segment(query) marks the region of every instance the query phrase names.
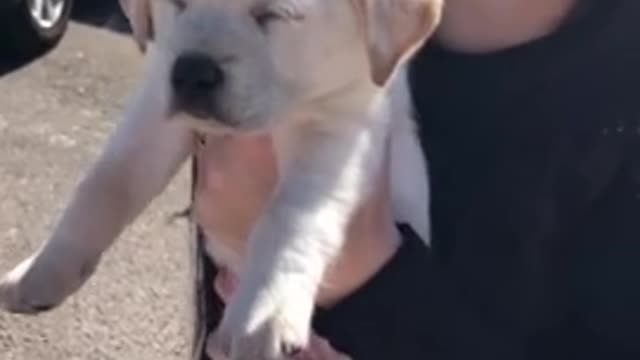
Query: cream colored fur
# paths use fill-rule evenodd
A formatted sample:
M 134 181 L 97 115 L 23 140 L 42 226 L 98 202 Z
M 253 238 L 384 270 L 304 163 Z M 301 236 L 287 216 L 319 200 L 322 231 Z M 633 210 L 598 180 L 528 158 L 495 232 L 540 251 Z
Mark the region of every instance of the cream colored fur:
M 0 284 L 0 305 L 12 312 L 33 313 L 58 305 L 81 286 L 95 269 L 103 252 L 164 188 L 193 151 L 195 129 L 213 134 L 267 132 L 274 136 L 276 152 L 282 176 L 272 200 L 251 234 L 247 254 L 233 254 L 220 248 L 213 238 L 211 255 L 217 262 L 234 270 L 239 278 L 239 289 L 228 307 L 213 346 L 229 354 L 232 360 L 282 359 L 284 350 L 303 347 L 308 340 L 314 299 L 326 270 L 346 240 L 345 229 L 352 212 L 371 190 L 374 174 L 380 170 L 385 151 L 390 150 L 392 199 L 396 219 L 410 223 L 427 242 L 429 238 L 428 184 L 425 162 L 417 139 L 406 78 L 406 62 L 438 25 L 441 0 L 191 0 L 184 2 L 164 0 L 123 0 L 141 48 L 146 50 L 146 73 L 121 122 L 97 161 L 81 181 L 50 238 L 35 253 L 6 275 Z M 229 79 L 221 93 L 222 115 L 237 121 L 234 128 L 214 119 L 200 120 L 172 110 L 172 92 L 168 78 L 177 55 L 198 49 L 225 63 L 225 74 Z M 272 12 L 275 18 L 266 30 L 253 23 L 257 11 Z M 146 46 L 152 30 L 154 42 Z

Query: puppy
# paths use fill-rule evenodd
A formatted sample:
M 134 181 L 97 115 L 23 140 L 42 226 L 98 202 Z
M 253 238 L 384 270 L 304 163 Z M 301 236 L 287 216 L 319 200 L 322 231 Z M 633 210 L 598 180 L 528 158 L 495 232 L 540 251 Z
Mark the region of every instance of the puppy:
M 228 304 L 215 344 L 233 360 L 282 359 L 307 345 L 315 297 L 328 267 L 344 245 L 346 225 L 354 210 L 368 194 L 389 148 L 391 166 L 390 177 L 394 215 L 400 221 L 409 222 L 427 242 L 429 237 L 427 172 L 415 132 L 406 78 L 406 62 L 433 32 L 439 21 L 443 0 L 139 0 L 125 4 L 141 48 L 145 50 L 152 31 L 154 40 L 147 50 L 146 73 L 139 89 L 99 159 L 82 180 L 51 237 L 36 252 L 5 276 L 0 285 L 0 304 L 11 312 L 34 313 L 52 308 L 80 288 L 95 269 L 103 252 L 166 186 L 183 162 L 193 153 L 194 133 L 240 136 L 255 133 L 268 133 L 273 136 L 280 177 L 276 190 L 251 232 L 245 254 L 235 254 L 216 243 L 214 236 L 207 248 L 217 263 L 233 271 L 239 279 L 237 292 Z

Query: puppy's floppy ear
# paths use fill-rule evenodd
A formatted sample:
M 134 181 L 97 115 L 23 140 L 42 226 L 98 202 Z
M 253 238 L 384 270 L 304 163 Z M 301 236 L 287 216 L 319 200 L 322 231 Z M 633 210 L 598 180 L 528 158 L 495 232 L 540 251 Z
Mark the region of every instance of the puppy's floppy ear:
M 376 85 L 381 86 L 385 85 L 399 65 L 415 53 L 431 35 L 439 23 L 443 5 L 443 0 L 355 0 L 358 10 L 362 15 L 373 80 Z
M 148 42 L 154 40 L 161 26 L 166 23 L 178 13 L 183 11 L 187 5 L 187 0 L 119 0 L 121 6 L 131 25 L 134 38 L 141 51 L 145 53 Z
M 153 39 L 153 27 L 151 2 L 156 0 L 119 0 L 121 8 L 128 19 L 130 23 L 135 41 L 142 52 L 145 52 L 147 43 L 149 40 Z

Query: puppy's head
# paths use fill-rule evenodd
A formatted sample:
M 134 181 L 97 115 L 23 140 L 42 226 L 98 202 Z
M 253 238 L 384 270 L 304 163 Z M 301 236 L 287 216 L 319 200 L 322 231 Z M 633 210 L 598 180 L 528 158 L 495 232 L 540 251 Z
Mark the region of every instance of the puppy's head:
M 155 29 L 157 46 L 170 58 L 171 67 L 166 75 L 175 112 L 187 115 L 208 129 L 262 130 L 297 113 L 308 115 L 316 109 L 343 109 L 347 106 L 362 106 L 362 100 L 387 84 L 394 72 L 430 35 L 438 23 L 443 0 L 121 0 L 135 5 L 127 5 L 137 39 L 143 44 L 151 31 L 151 23 L 166 29 Z M 151 21 L 144 14 L 157 16 L 158 11 L 149 11 L 148 1 L 158 1 L 172 8 L 174 19 L 165 22 Z

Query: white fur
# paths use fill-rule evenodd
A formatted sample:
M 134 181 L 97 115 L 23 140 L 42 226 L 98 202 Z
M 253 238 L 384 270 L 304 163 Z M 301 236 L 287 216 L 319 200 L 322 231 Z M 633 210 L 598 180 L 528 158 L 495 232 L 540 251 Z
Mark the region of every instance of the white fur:
M 326 269 L 344 245 L 346 225 L 356 207 L 370 191 L 388 148 L 390 152 L 392 199 L 396 218 L 410 223 L 427 242 L 429 238 L 428 190 L 425 163 L 415 132 L 403 58 L 388 85 L 380 87 L 373 83 L 365 38 L 353 2 L 394 11 L 394 4 L 415 3 L 419 0 L 310 0 L 192 0 L 182 13 L 165 1 L 152 2 L 155 44 L 149 48 L 147 72 L 141 86 L 100 158 L 82 181 L 49 240 L 36 253 L 9 273 L 0 284 L 0 304 L 12 312 L 38 312 L 41 306 L 56 306 L 80 287 L 89 276 L 101 256 L 123 230 L 162 191 L 184 161 L 193 153 L 193 128 L 214 133 L 235 132 L 271 132 L 282 176 L 271 202 L 253 230 L 247 253 L 237 257 L 214 244 L 207 246 L 216 260 L 236 270 L 240 287 L 228 307 L 214 343 L 235 360 L 281 359 L 283 346 L 304 346 L 308 340 L 314 300 Z M 171 90 L 168 79 L 174 59 L 185 51 L 200 50 L 223 62 L 228 79 L 220 96 L 220 116 L 232 118 L 238 123 L 233 129 L 214 119 L 200 120 L 171 112 Z M 272 25 L 265 35 L 254 27 L 248 14 L 258 3 L 269 4 L 274 10 L 305 17 Z M 144 43 L 146 26 L 134 22 L 145 21 L 146 0 L 137 0 L 132 15 L 138 39 Z M 386 37 L 383 46 L 393 46 L 392 37 Z M 413 44 L 415 48 L 427 37 L 427 33 Z

